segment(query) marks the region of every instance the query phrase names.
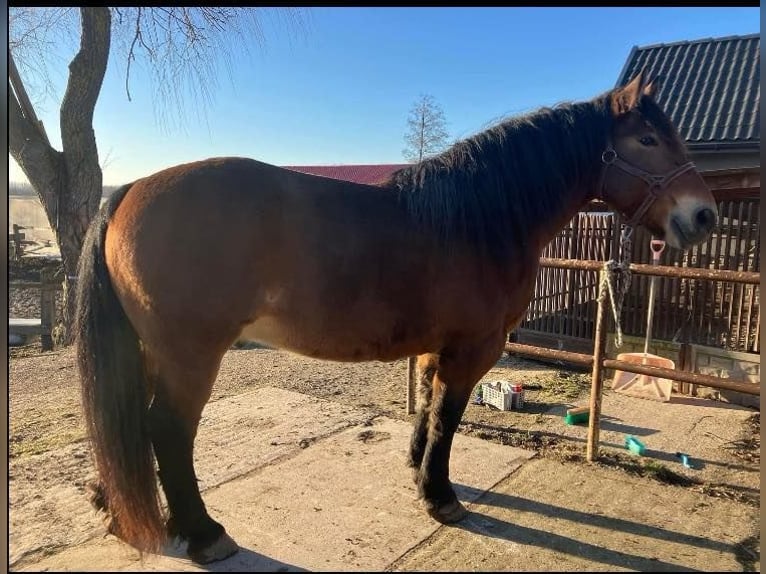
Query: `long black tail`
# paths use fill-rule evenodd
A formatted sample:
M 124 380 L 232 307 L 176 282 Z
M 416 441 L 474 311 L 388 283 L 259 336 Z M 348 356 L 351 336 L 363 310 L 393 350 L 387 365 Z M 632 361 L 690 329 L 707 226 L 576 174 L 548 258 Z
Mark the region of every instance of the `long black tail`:
M 114 291 L 105 260 L 105 236 L 110 219 L 131 186 L 127 185 L 113 193 L 97 214 L 87 231 L 79 262 L 76 295 L 77 310 L 74 327 L 77 361 L 81 379 L 82 403 L 88 432 L 92 445 L 104 505 L 112 517 L 111 532 L 142 551 L 157 551 L 165 539 L 164 520 L 159 499 L 148 420 L 149 392 L 139 340 Z

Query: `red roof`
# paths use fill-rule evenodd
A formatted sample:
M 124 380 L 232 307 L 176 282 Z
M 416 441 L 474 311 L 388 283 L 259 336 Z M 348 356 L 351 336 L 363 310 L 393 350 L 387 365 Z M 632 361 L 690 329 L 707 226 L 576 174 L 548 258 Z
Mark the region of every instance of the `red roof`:
M 304 173 L 363 184 L 376 184 L 384 182 L 392 173 L 411 164 L 359 164 L 357 165 L 329 165 L 307 166 L 281 166 L 287 169 Z

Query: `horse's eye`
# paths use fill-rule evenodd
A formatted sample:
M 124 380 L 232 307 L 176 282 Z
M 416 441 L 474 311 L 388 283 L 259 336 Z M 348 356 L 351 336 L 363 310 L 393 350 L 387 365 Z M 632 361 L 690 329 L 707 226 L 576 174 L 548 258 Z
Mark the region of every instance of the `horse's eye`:
M 657 144 L 657 140 L 652 136 L 642 136 L 639 141 L 642 145 L 647 146 L 656 146 Z

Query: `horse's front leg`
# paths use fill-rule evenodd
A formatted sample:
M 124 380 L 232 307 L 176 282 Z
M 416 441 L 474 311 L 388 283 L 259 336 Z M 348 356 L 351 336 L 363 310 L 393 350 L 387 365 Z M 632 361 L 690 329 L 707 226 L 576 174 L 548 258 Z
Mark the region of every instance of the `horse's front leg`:
M 416 391 L 417 395 L 416 406 L 416 412 L 413 432 L 411 440 L 407 464 L 413 469 L 413 478 L 417 485 L 420 475 L 420 469 L 427 443 L 428 430 L 431 408 L 433 379 L 437 370 L 439 356 L 434 354 L 425 354 L 417 357 L 416 368 Z
M 466 510 L 458 500 L 449 479 L 449 462 L 453 438 L 475 385 L 488 370 L 496 363 L 502 352 L 506 334 L 502 332 L 486 338 L 479 344 L 462 344 L 445 348 L 440 355 L 433 380 L 426 442 L 418 478 L 419 493 L 430 516 L 442 523 L 456 522 L 466 515 Z

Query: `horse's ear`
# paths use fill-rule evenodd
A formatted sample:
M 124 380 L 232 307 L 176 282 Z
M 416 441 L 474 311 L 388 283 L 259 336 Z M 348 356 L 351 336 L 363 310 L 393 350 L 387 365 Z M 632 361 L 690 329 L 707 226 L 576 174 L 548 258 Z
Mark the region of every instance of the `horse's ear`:
M 646 84 L 643 89 L 643 94 L 649 97 L 654 97 L 659 87 L 660 82 L 658 78 L 654 78 L 647 83 Z
M 654 91 L 653 82 L 648 82 L 648 75 L 644 67 L 626 86 L 614 90 L 612 94 L 612 108 L 614 115 L 621 115 L 626 113 L 637 107 L 642 94 L 651 95 Z

